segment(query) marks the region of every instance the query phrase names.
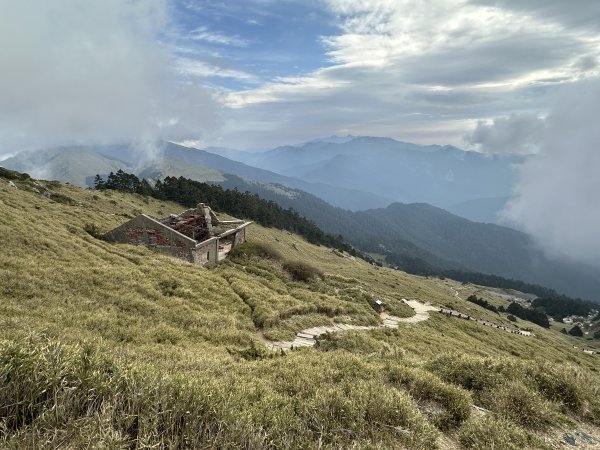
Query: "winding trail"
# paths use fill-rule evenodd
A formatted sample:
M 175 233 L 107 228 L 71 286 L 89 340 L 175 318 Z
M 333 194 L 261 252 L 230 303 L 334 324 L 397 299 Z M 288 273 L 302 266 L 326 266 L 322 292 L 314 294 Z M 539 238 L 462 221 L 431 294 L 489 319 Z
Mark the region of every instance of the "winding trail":
M 350 330 L 367 330 L 381 328 L 398 328 L 399 323 L 417 323 L 429 319 L 429 311 L 435 311 L 439 312 L 440 308 L 436 307 L 413 300 L 402 299 L 404 303 L 410 307 L 415 311 L 415 315 L 407 318 L 401 318 L 390 315 L 384 312 L 380 314 L 383 324 L 375 326 L 362 326 L 336 323 L 332 325 L 315 327 L 302 330 L 297 333 L 293 341 L 278 342 L 269 340 L 261 333 L 260 338 L 270 350 L 276 351 L 281 350 L 287 351 L 293 348 L 304 347 L 313 347 L 316 343 L 316 337 L 320 336 L 327 333 L 335 333 Z
M 462 300 L 463 300 L 459 295 L 458 289 L 457 291 L 454 287 L 450 286 L 449 286 L 452 291 L 454 291 L 454 296 L 459 299 Z

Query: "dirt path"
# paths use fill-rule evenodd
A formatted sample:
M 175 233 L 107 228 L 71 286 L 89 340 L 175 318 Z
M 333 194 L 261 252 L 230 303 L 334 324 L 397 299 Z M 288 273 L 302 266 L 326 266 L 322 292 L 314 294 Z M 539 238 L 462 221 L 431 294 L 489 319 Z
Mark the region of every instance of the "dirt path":
M 458 289 L 457 291 L 454 287 L 450 286 L 449 286 L 452 291 L 454 291 L 454 296 L 459 299 L 462 300 L 463 300 L 459 295 Z
M 261 333 L 259 334 L 261 339 L 270 350 L 288 350 L 299 347 L 313 347 L 316 343 L 316 337 L 320 336 L 327 333 L 335 333 L 350 330 L 367 330 L 381 328 L 397 328 L 400 323 L 417 323 L 429 319 L 429 311 L 441 311 L 439 308 L 413 300 L 409 300 L 403 299 L 403 302 L 415 311 L 415 315 L 407 318 L 401 318 L 384 313 L 380 314 L 383 324 L 376 326 L 362 326 L 336 323 L 332 325 L 309 328 L 298 332 L 293 341 L 279 342 L 270 341 Z

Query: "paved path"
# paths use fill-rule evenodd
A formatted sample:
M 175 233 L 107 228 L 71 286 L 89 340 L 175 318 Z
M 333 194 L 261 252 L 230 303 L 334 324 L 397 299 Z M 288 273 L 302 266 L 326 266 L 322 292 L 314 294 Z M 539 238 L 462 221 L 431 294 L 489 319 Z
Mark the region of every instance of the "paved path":
M 279 342 L 270 341 L 261 334 L 261 339 L 270 350 L 290 350 L 291 348 L 306 347 L 313 347 L 316 343 L 316 337 L 320 336 L 327 333 L 335 333 L 350 330 L 367 330 L 379 328 L 397 328 L 400 323 L 417 323 L 429 319 L 429 311 L 441 311 L 439 308 L 413 300 L 409 300 L 403 299 L 403 302 L 415 311 L 415 315 L 407 318 L 401 318 L 384 313 L 381 313 L 382 324 L 377 326 L 362 326 L 336 323 L 332 325 L 315 327 L 303 330 L 298 333 L 293 341 Z

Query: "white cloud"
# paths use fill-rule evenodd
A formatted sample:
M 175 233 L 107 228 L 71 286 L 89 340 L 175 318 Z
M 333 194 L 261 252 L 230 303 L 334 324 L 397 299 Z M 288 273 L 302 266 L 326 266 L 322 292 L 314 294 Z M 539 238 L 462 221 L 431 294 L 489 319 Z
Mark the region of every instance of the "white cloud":
M 204 78 L 217 77 L 234 79 L 254 84 L 259 83 L 259 78 L 253 74 L 244 71 L 211 64 L 207 61 L 189 58 L 179 57 L 176 63 L 179 73 L 189 76 Z
M 227 45 L 229 46 L 246 47 L 248 46 L 248 41 L 237 36 L 230 36 L 226 35 L 216 32 L 211 31 L 206 27 L 203 26 L 191 31 L 188 35 L 188 39 L 207 42 L 209 43 Z
M 568 27 L 551 16 L 534 9 L 527 14 L 499 3 L 462 0 L 440 0 L 429 2 L 416 2 L 408 0 L 327 0 L 326 4 L 339 22 L 339 34 L 321 37 L 329 64 L 302 77 L 276 79 L 257 88 L 228 93 L 225 97 L 228 105 L 235 108 L 231 116 L 227 146 L 243 145 L 249 141 L 245 133 L 260 139 L 255 132 L 258 122 L 266 122 L 257 129 L 270 131 L 263 139 L 279 143 L 286 142 L 286 133 L 293 133 L 293 139 L 305 140 L 316 134 L 328 134 L 347 128 L 352 134 L 379 134 L 406 139 L 414 135 L 422 142 L 463 144 L 464 134 L 481 118 L 526 114 L 543 115 L 553 92 L 563 84 L 576 83 L 596 74 L 596 61 L 600 54 L 600 35 L 586 28 Z
M 50 1 L 21 0 L 4 3 L 0 18 L 0 143 L 1 153 L 19 149 L 78 143 L 108 143 L 133 140 L 147 141 L 157 138 L 174 138 L 181 135 L 193 135 L 214 127 L 217 107 L 210 93 L 197 85 L 182 82 L 172 67 L 172 56 L 160 41 L 165 38 L 169 21 L 167 4 L 161 0 L 104 0 L 100 2 L 86 2 L 84 7 L 79 0 L 56 0 Z
M 552 109 L 543 132 L 541 149 L 538 155 L 530 159 L 519 168 L 519 180 L 514 191 L 514 197 L 504 213 L 505 218 L 515 223 L 535 237 L 541 246 L 551 255 L 557 257 L 566 257 L 600 267 L 600 210 L 599 206 L 600 180 L 598 173 L 600 166 L 600 129 L 597 124 L 598 106 L 600 102 L 600 79 L 594 79 L 564 89 Z
M 497 118 L 490 122 L 480 120 L 471 134 L 467 135 L 465 139 L 469 144 L 478 146 L 481 151 L 488 153 L 514 153 L 529 154 L 536 153 L 539 149 L 546 126 L 546 121 L 535 114 L 525 114 L 511 114 L 510 116 Z

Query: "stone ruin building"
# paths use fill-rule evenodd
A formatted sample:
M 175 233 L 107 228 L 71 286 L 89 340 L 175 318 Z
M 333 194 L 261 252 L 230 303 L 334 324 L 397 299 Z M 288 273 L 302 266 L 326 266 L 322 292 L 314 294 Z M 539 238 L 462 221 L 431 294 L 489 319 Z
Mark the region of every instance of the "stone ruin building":
M 242 220 L 220 220 L 210 207 L 200 202 L 196 208 L 187 210 L 178 215 L 171 215 L 163 219 L 157 220 L 143 214 L 136 217 L 105 234 L 105 239 L 112 242 L 139 245 L 158 250 L 163 253 L 183 259 L 192 263 L 202 265 L 208 262 L 216 262 L 224 258 L 231 249 L 246 241 L 246 228 L 253 222 L 246 222 Z

